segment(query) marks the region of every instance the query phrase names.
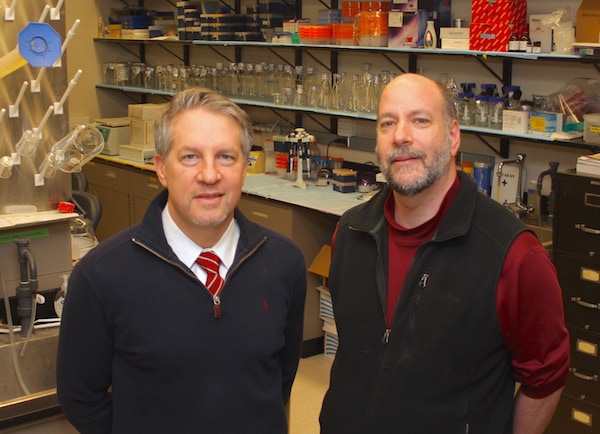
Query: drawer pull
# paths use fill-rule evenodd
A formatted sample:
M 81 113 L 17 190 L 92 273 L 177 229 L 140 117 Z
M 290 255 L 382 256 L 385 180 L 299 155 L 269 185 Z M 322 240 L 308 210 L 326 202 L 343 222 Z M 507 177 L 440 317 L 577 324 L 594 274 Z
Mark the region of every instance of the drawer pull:
M 251 214 L 257 217 L 263 218 L 265 219 L 269 219 L 269 214 L 264 212 L 253 209 L 251 210 Z
M 584 225 L 586 224 L 575 224 L 575 228 L 580 230 L 586 233 L 597 235 L 600 235 L 600 231 L 599 229 L 589 228 Z
M 598 375 L 592 375 L 584 374 L 579 372 L 578 373 L 576 368 L 570 368 L 570 370 L 573 374 L 576 377 L 583 380 L 590 381 L 598 381 L 599 377 Z
M 571 408 L 571 419 L 576 422 L 580 423 L 584 425 L 592 427 L 593 415 L 590 413 L 579 410 L 575 408 Z
M 106 169 L 104 173 L 106 177 L 115 179 L 117 176 L 115 172 L 113 171 L 107 170 Z
M 159 185 L 155 183 L 150 182 L 146 184 L 148 188 L 155 189 L 155 190 L 159 190 Z
M 577 339 L 575 343 L 575 347 L 576 351 L 589 356 L 597 357 L 598 353 L 598 345 L 595 343 L 589 342 L 581 339 Z
M 584 205 L 587 206 L 593 207 L 600 208 L 600 195 L 591 193 L 585 193 L 584 196 Z
M 579 297 L 571 297 L 571 301 L 572 301 L 583 307 L 589 308 L 592 309 L 600 309 L 600 305 L 599 304 L 595 304 L 584 301 Z
M 600 283 L 600 272 L 593 269 L 585 268 L 583 267 L 581 268 L 580 279 L 596 283 Z

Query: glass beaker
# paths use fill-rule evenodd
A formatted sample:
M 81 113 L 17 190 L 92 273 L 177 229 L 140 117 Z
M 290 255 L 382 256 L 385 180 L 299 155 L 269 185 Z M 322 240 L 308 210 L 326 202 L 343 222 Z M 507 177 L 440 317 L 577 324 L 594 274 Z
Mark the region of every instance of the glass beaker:
M 113 85 L 116 83 L 115 78 L 115 63 L 113 62 L 105 62 L 104 65 L 104 83 Z
M 115 85 L 120 86 L 126 86 L 130 84 L 129 75 L 129 68 L 127 63 L 119 62 L 114 63 L 114 67 Z
M 144 70 L 144 87 L 147 89 L 155 89 L 156 87 L 156 82 L 155 67 L 153 66 L 147 65 Z
M 144 76 L 145 64 L 143 63 L 135 62 L 129 64 L 130 74 L 130 85 L 134 87 L 144 87 Z

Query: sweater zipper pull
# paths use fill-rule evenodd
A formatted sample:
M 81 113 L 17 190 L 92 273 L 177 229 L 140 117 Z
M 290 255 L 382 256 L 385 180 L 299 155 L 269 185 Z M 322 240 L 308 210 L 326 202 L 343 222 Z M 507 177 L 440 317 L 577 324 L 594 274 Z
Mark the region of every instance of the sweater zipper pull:
M 383 336 L 382 341 L 383 345 L 388 344 L 389 340 L 390 332 L 391 334 L 391 329 L 386 329 Z
M 220 319 L 222 314 L 221 307 L 221 303 L 220 299 L 218 295 L 214 295 L 213 297 L 214 311 L 214 318 L 216 319 Z
M 421 288 L 425 288 L 427 283 L 428 277 L 429 279 L 429 274 L 425 273 L 421 276 L 419 284 L 420 289 Z

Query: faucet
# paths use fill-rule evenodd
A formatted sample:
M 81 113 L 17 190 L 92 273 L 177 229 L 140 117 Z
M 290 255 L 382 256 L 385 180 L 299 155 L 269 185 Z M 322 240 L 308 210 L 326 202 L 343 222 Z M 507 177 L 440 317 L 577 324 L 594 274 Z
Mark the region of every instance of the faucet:
M 509 203 L 505 201 L 503 204 L 506 207 L 518 217 L 522 212 L 529 214 L 535 210 L 532 206 L 528 206 L 522 202 L 522 170 L 526 156 L 525 154 L 517 154 L 516 159 L 514 160 L 508 160 L 502 161 L 498 164 L 497 173 L 497 187 L 500 188 L 504 166 L 509 165 L 514 165 L 518 167 L 517 193 L 516 194 L 515 202 Z
M 548 214 L 548 222 L 549 226 L 552 226 L 555 208 L 555 201 L 556 183 L 555 176 L 558 170 L 559 162 L 549 162 L 550 168 L 542 172 L 539 176 L 537 182 L 537 189 L 538 197 L 541 197 L 541 193 L 543 180 L 545 176 L 550 176 L 551 180 L 551 187 L 548 196 L 547 208 Z
M 20 318 L 21 326 L 20 337 L 27 337 L 32 322 L 36 319 L 32 317 L 34 311 L 32 307 L 37 293 L 38 288 L 37 267 L 35 259 L 29 247 L 30 239 L 16 239 L 15 242 L 17 246 L 19 264 L 20 266 L 20 283 L 16 290 L 17 300 L 17 314 Z

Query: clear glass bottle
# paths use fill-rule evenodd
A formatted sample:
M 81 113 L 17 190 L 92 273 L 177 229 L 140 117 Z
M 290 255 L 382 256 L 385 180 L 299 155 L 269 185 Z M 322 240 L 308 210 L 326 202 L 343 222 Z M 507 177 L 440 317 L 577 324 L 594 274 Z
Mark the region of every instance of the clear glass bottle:
M 345 81 L 345 73 L 333 73 L 333 82 L 331 96 L 331 108 L 339 110 L 343 110 L 345 107 L 345 98 L 346 96 L 344 87 Z
M 361 98 L 361 82 L 359 74 L 353 74 L 352 78 L 348 100 L 346 107 L 347 111 L 355 112 L 359 110 L 359 106 Z
M 293 105 L 297 107 L 304 107 L 306 104 L 305 100 L 304 89 L 302 84 L 297 84 L 293 102 L 292 106 Z
M 276 74 L 276 69 L 275 64 L 271 63 L 265 66 L 264 78 L 263 83 L 263 89 L 264 87 L 263 93 L 266 98 L 272 97 L 274 93 L 280 92 L 278 78 Z
M 502 129 L 503 114 L 505 103 L 505 98 L 501 97 L 490 97 L 490 102 L 489 127 L 493 129 Z
M 506 108 L 510 110 L 521 110 L 521 98 L 522 94 L 520 86 L 504 86 L 503 90 L 506 100 Z
M 482 127 L 488 127 L 489 121 L 489 97 L 482 95 L 477 95 L 475 98 L 475 125 Z
M 317 102 L 317 106 L 321 108 L 329 108 L 331 101 L 331 85 L 329 75 L 328 73 L 321 73 L 319 85 Z
M 475 108 L 474 93 L 459 93 L 458 98 L 459 103 L 458 116 L 459 124 L 467 126 L 474 125 L 475 121 Z

